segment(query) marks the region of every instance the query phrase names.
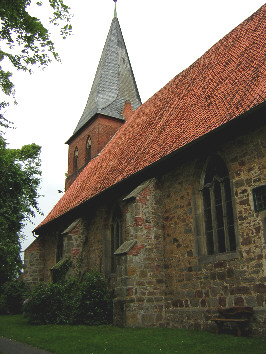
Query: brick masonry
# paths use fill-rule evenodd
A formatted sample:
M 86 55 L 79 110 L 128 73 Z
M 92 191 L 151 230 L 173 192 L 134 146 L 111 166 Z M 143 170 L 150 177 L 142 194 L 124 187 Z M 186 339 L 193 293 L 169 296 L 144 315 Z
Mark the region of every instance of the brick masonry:
M 265 151 L 266 129 L 262 128 L 230 141 L 225 141 L 202 151 L 187 161 L 173 165 L 171 170 L 153 178 L 128 199 L 118 191 L 116 196 L 104 201 L 90 209 L 84 209 L 78 225 L 70 232 L 64 235 L 64 256 L 70 256 L 74 261 L 73 272 L 83 272 L 93 269 L 103 272 L 114 290 L 114 324 L 131 327 L 164 326 L 203 329 L 212 328 L 213 324 L 208 320 L 218 306 L 227 307 L 237 305 L 252 306 L 256 312 L 252 324 L 253 333 L 266 334 L 266 313 L 265 308 L 266 288 L 265 284 L 266 274 L 265 264 L 266 212 L 256 213 L 253 204 L 252 189 L 265 183 Z M 216 152 L 222 157 L 227 166 L 231 180 L 237 239 L 237 252 L 226 253 L 215 256 L 206 256 L 205 237 L 203 229 L 203 209 L 200 189 L 203 171 L 209 151 Z M 49 268 L 55 264 L 56 247 L 57 237 L 75 220 L 69 220 L 69 224 L 41 236 L 25 251 L 25 278 L 32 283 L 42 280 L 49 280 Z M 111 255 L 110 248 L 112 215 L 117 208 L 121 209 L 123 241 L 136 240 L 136 245 L 126 254 L 116 256 L 116 273 L 110 274 Z M 133 192 L 129 185 L 128 193 Z
M 91 123 L 87 126 L 75 137 L 69 142 L 68 159 L 68 176 L 66 180 L 66 189 L 71 185 L 79 173 L 80 173 L 87 163 L 86 158 L 86 146 L 89 135 L 91 139 L 91 158 L 96 157 L 122 125 L 123 121 L 113 118 L 98 114 L 97 114 Z M 77 146 L 78 150 L 78 170 L 74 172 L 74 152 Z M 128 107 L 126 111 L 127 112 L 130 110 Z M 128 115 L 131 113 L 126 113 Z

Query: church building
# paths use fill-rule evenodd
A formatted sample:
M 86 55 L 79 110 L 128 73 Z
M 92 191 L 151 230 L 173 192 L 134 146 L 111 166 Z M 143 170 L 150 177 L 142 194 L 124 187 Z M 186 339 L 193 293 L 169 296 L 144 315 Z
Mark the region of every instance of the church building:
M 113 18 L 87 102 L 83 113 L 72 135 L 68 140 L 68 172 L 64 195 L 35 230 L 37 238 L 25 251 L 25 264 L 24 279 L 31 284 L 52 281 L 61 265 L 68 264 L 67 276 L 81 275 L 91 270 L 102 272 L 114 292 L 114 325 L 133 327 L 151 326 L 208 329 L 215 325 L 209 320 L 218 307 L 248 306 L 255 310 L 251 323 L 253 333 L 266 335 L 266 192 L 265 151 L 266 147 L 265 106 L 266 87 L 265 52 L 265 26 L 266 4 L 224 37 L 188 68 L 181 72 L 146 102 L 142 104 L 117 16 Z

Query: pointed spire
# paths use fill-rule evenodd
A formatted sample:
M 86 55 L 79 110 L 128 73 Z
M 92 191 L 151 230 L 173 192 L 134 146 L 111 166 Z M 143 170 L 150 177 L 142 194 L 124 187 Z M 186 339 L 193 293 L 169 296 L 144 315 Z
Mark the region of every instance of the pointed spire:
M 117 0 L 113 0 L 115 3 L 114 15 L 115 19 L 117 17 L 117 13 L 116 4 Z
M 92 86 L 84 111 L 72 136 L 69 140 L 86 124 L 97 114 L 101 114 L 122 120 L 125 120 L 122 113 L 126 102 L 130 102 L 133 110 L 135 110 L 141 105 L 141 101 L 128 55 L 118 19 L 117 17 L 114 17 L 111 24 L 110 28 Z

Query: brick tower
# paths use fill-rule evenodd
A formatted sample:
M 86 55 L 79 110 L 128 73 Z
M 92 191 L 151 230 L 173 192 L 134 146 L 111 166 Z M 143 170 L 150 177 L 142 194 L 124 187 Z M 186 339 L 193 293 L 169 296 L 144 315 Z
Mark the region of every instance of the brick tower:
M 97 156 L 117 131 L 131 115 L 141 104 L 141 101 L 122 34 L 118 19 L 115 12 L 101 57 L 87 102 L 83 113 L 72 135 L 66 143 L 69 145 L 68 158 L 68 175 L 65 186 L 66 191 L 90 160 Z

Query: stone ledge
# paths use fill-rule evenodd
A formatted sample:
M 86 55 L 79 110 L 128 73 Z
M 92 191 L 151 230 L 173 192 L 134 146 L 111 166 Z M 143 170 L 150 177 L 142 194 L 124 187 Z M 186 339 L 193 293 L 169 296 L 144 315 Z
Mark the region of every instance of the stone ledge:
M 211 255 L 205 255 L 199 256 L 199 262 L 200 264 L 209 263 L 214 263 L 219 261 L 226 260 L 240 259 L 240 254 L 237 250 L 236 252 L 229 252 L 221 254 Z

